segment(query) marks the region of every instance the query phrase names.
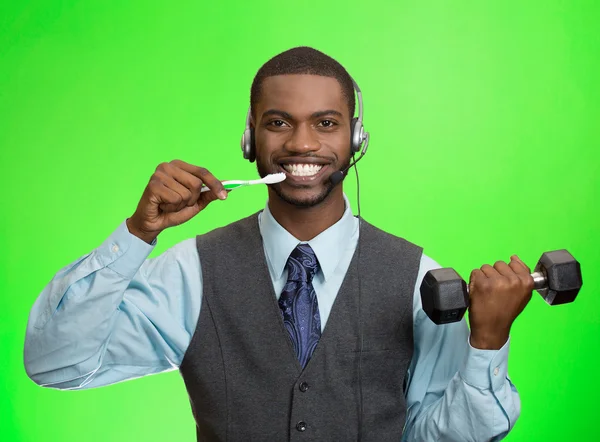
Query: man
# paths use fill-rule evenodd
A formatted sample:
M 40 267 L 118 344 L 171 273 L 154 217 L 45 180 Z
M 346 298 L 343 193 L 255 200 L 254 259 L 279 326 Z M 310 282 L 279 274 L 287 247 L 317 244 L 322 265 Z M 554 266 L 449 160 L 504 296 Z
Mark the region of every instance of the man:
M 353 216 L 339 180 L 330 179 L 336 171 L 345 171 L 350 163 L 355 102 L 352 79 L 340 64 L 319 51 L 301 46 L 278 55 L 262 66 L 252 83 L 250 129 L 245 133 L 246 157 L 255 157 L 260 176 L 284 171 L 286 180 L 268 187 L 268 203 L 262 212 L 202 236 L 181 242 L 154 259 L 147 259 L 163 229 L 187 222 L 214 200 L 228 198 L 221 182 L 206 169 L 177 160 L 159 165 L 145 190 L 136 210 L 100 247 L 60 271 L 41 294 L 31 310 L 25 346 L 25 366 L 30 377 L 40 385 L 64 389 L 91 388 L 179 367 L 191 400 L 199 440 L 355 440 L 474 441 L 502 439 L 513 426 L 520 412 L 519 396 L 506 374 L 510 326 L 529 300 L 534 283 L 527 268 L 517 257 L 472 271 L 470 283 L 470 333 L 465 321 L 437 327 L 422 310 L 418 288 L 426 271 L 438 267 L 418 246 L 383 232 Z M 211 191 L 199 192 L 204 184 Z

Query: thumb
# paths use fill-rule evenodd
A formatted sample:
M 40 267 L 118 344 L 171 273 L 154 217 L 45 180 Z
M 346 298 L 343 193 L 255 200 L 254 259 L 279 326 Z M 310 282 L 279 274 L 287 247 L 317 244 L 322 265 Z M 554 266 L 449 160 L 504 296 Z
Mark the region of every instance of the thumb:
M 177 212 L 172 212 L 167 214 L 167 222 L 170 227 L 180 225 L 188 221 L 199 213 L 201 210 L 197 203 L 192 206 L 187 206 Z
M 218 194 L 211 192 L 213 191 L 208 191 L 206 192 L 202 192 L 199 197 L 196 204 L 198 205 L 199 209 L 199 210 L 203 210 L 207 205 L 214 201 L 218 199 L 221 199 L 216 195 Z M 226 199 L 228 195 L 228 193 L 227 192 L 225 198 Z

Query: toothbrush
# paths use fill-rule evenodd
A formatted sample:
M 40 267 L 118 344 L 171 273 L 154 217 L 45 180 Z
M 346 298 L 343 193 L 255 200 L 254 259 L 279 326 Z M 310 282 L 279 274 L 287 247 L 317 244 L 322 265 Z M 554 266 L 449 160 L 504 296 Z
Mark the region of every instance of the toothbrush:
M 231 180 L 222 182 L 223 186 L 226 191 L 230 191 L 244 186 L 258 184 L 273 184 L 278 183 L 284 181 L 286 177 L 285 173 L 281 172 L 281 173 L 270 174 L 261 179 L 244 181 L 242 180 Z M 201 190 L 201 192 L 205 192 L 211 190 L 205 186 Z

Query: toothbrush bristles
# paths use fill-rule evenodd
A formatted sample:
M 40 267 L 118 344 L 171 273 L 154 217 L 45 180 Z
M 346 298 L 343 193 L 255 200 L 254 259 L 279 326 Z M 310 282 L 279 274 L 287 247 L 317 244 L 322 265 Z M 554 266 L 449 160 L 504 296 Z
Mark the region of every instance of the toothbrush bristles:
M 286 177 L 285 173 L 281 172 L 279 173 L 269 174 L 263 178 L 263 182 L 266 184 L 273 184 L 278 183 L 285 180 L 287 178 Z

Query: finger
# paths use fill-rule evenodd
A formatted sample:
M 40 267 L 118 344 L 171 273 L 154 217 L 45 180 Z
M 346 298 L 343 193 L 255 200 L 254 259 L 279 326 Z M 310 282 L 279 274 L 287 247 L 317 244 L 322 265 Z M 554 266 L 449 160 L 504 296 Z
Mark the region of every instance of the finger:
M 194 204 L 198 199 L 200 195 L 203 184 L 202 180 L 196 176 L 190 173 L 185 170 L 171 164 L 169 170 L 170 175 L 175 181 L 179 183 L 187 189 L 191 194 L 187 205 L 190 206 Z
M 153 190 L 155 194 L 159 201 L 159 208 L 164 212 L 177 212 L 182 204 L 182 199 L 181 195 L 170 188 L 161 183 L 160 185 L 156 186 Z
M 522 261 L 518 259 L 516 260 L 511 257 L 511 261 L 509 265 L 515 272 L 520 279 L 526 283 L 527 287 L 532 291 L 534 287 L 534 281 L 529 269 Z
M 175 159 L 172 163 L 178 167 L 199 178 L 210 190 L 210 192 L 215 194 L 218 198 L 223 199 L 227 199 L 227 193 L 224 188 L 220 180 L 219 180 L 211 173 L 205 168 L 192 165 Z M 204 192 L 205 194 L 208 192 Z
M 469 293 L 473 293 L 474 287 L 483 281 L 487 279 L 487 276 L 479 269 L 475 269 L 471 272 L 468 285 L 469 287 Z
M 187 206 L 180 210 L 176 212 L 168 213 L 166 217 L 167 222 L 169 226 L 176 226 L 184 223 L 188 221 L 200 212 L 197 203 L 192 206 Z
M 168 188 L 176 193 L 180 196 L 180 202 L 173 201 L 173 204 L 176 204 L 176 210 L 180 210 L 187 206 L 191 206 L 197 201 L 193 199 L 192 191 L 186 187 L 172 177 L 166 174 L 160 172 L 156 172 L 157 176 L 159 176 L 164 187 Z
M 197 203 L 200 208 L 200 210 L 204 209 L 207 205 L 214 201 L 218 199 L 220 199 L 221 198 L 214 193 L 210 191 L 208 191 L 201 193 L 201 194 L 197 202 Z
M 491 265 L 486 264 L 481 267 L 481 271 L 485 274 L 486 277 L 490 278 L 494 277 L 498 277 L 500 275 L 498 271 L 491 266 Z
M 518 279 L 518 276 L 510 266 L 506 263 L 502 261 L 498 261 L 493 265 L 494 269 L 498 271 L 499 274 L 510 279 Z
M 516 255 L 512 255 L 510 264 L 513 269 L 516 273 L 521 274 L 527 274 L 527 275 L 531 274 L 531 271 L 529 267 Z
M 469 284 L 470 284 L 479 280 L 483 280 L 488 278 L 487 277 L 480 269 L 475 269 L 470 273 Z

